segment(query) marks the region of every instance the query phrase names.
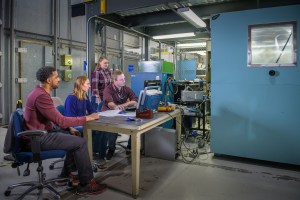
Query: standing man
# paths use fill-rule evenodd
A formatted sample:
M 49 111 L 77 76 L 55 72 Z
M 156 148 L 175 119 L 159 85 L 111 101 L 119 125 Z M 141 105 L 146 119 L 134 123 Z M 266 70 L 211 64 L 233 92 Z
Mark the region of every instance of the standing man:
M 106 87 L 105 88 L 103 92 L 103 100 L 104 102 L 102 107 L 102 111 L 109 110 L 124 110 L 127 108 L 125 107 L 133 106 L 137 107 L 138 98 L 130 88 L 125 85 L 125 76 L 123 72 L 118 70 L 112 72 L 112 84 L 111 84 Z M 106 157 L 107 160 L 110 160 L 113 155 L 115 151 L 116 147 L 115 148 L 117 138 L 117 134 L 116 133 L 114 134 L 110 134 L 108 138 L 109 141 L 108 150 Z
M 87 194 L 91 195 L 95 194 L 99 194 L 105 190 L 105 186 L 97 183 L 93 178 L 93 172 L 90 159 L 89 158 L 87 145 L 85 139 L 70 134 L 66 134 L 57 130 L 54 130 L 54 124 L 55 124 L 62 128 L 67 129 L 74 126 L 83 126 L 85 122 L 98 119 L 99 117 L 97 113 L 93 113 L 89 115 L 80 117 L 66 117 L 60 114 L 58 110 L 55 107 L 51 98 L 50 94 L 52 90 L 58 88 L 60 79 L 57 70 L 53 67 L 42 67 L 37 71 L 36 76 L 37 79 L 41 84 L 35 87 L 28 96 L 25 109 L 24 117 L 26 130 L 32 130 L 36 129 L 45 130 L 49 132 L 41 137 L 41 150 L 54 150 L 58 149 L 67 151 L 62 174 L 69 176 L 72 166 L 76 166 L 80 183 L 77 188 L 77 194 Z

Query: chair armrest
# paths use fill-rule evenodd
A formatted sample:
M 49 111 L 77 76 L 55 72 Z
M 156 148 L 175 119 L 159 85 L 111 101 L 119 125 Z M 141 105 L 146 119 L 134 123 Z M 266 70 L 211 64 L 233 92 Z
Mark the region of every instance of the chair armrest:
M 18 133 L 17 136 L 20 137 L 29 137 L 30 139 L 31 147 L 31 151 L 33 154 L 33 162 L 41 162 L 40 154 L 41 150 L 40 142 L 42 136 L 48 133 L 44 130 L 26 130 L 28 131 L 23 131 Z
M 43 130 L 26 130 L 28 131 L 23 131 L 18 133 L 17 136 L 21 137 L 20 136 L 36 137 L 36 136 L 40 137 L 45 134 L 47 134 L 47 131 Z

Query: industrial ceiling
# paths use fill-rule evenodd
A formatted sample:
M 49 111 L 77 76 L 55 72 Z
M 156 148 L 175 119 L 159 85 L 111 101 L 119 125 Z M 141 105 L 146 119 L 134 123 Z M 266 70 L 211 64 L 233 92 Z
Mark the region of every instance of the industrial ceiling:
M 184 1 L 180 0 L 179 1 L 171 0 L 106 0 L 106 14 L 99 15 L 100 1 L 90 3 L 88 7 L 89 11 L 89 15 L 98 15 L 103 19 L 103 23 L 111 26 L 129 31 L 143 34 L 150 37 L 157 35 L 182 33 L 189 32 L 193 32 L 197 35 L 193 37 L 173 39 L 166 39 L 160 41 L 162 42 L 172 44 L 189 42 L 192 40 L 210 39 L 210 19 L 217 18 L 219 13 L 244 10 L 262 8 L 299 4 L 300 0 L 254 0 L 250 1 L 238 0 L 188 0 Z M 196 28 L 175 12 L 178 8 L 188 7 L 196 13 L 202 20 L 206 22 L 207 27 L 203 28 Z

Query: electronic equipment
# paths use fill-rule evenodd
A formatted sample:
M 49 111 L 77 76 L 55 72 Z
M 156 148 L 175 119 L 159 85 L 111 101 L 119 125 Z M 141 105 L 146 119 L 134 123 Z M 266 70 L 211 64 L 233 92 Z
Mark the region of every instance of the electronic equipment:
M 162 93 L 159 86 L 151 86 L 149 87 L 145 87 L 144 90 L 141 90 L 139 96 L 137 108 L 140 112 L 141 111 L 149 109 L 156 110 L 157 112 L 158 106 L 160 103 Z
M 155 86 L 161 86 L 161 80 L 145 80 L 144 83 L 144 87 Z
M 175 83 L 174 84 L 174 102 L 179 103 L 183 100 L 181 100 L 182 95 L 182 91 L 188 90 L 189 91 L 199 91 L 203 90 L 203 81 L 198 82 L 190 81 L 180 81 Z
M 196 102 L 203 101 L 203 95 L 205 95 L 204 91 L 191 91 L 185 90 L 181 92 L 181 101 L 186 102 Z

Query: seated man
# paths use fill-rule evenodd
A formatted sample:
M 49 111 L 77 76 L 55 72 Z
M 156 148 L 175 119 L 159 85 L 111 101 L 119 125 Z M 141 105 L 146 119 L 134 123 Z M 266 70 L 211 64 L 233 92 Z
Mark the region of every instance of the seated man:
M 106 86 L 103 92 L 103 100 L 104 102 L 102 107 L 102 111 L 109 110 L 117 109 L 120 110 L 124 110 L 127 108 L 125 107 L 133 106 L 137 107 L 138 98 L 130 88 L 125 85 L 125 77 L 123 72 L 118 70 L 112 72 L 112 84 Z M 116 134 L 109 133 L 108 140 L 108 151 L 106 157 L 107 160 L 110 160 L 113 155 L 115 151 L 115 147 L 118 134 L 114 133 Z
M 66 128 L 74 126 L 83 126 L 88 121 L 94 120 L 100 118 L 96 112 L 89 115 L 80 117 L 66 117 L 60 114 L 58 110 L 55 107 L 51 98 L 50 94 L 52 90 L 58 88 L 60 79 L 57 70 L 53 67 L 42 67 L 36 72 L 36 77 L 40 84 L 33 89 L 28 96 L 25 109 L 24 118 L 25 123 L 24 125 L 26 130 L 32 130 L 36 129 L 45 130 L 49 132 L 41 137 L 40 145 L 42 150 L 64 150 L 67 152 L 62 174 L 68 175 L 71 171 L 71 167 L 76 166 L 80 183 L 77 188 L 77 194 L 99 194 L 105 190 L 105 186 L 99 184 L 94 180 L 92 167 L 88 151 L 87 144 L 84 138 L 79 137 L 69 134 L 65 134 L 54 129 L 54 124 L 56 124 L 62 128 Z

